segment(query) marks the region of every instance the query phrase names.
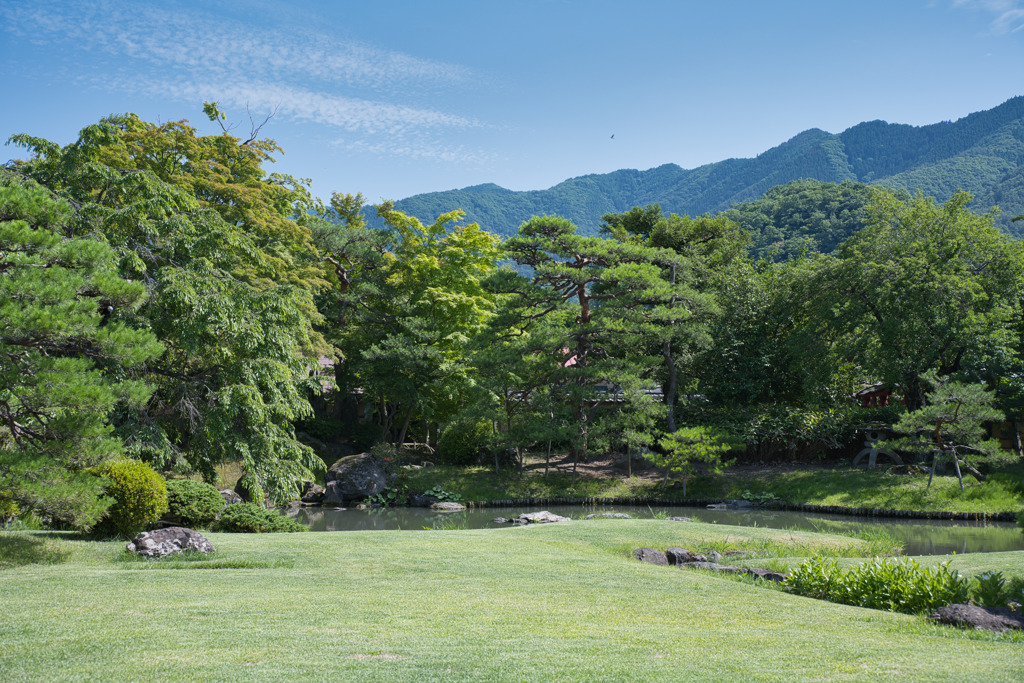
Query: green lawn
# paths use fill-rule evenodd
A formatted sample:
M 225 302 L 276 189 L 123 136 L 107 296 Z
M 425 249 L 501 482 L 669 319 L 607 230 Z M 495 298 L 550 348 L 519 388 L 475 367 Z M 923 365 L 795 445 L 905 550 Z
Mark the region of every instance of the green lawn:
M 985 484 L 968 477 L 964 480 L 965 491 L 961 491 L 956 476 L 936 476 L 929 488 L 927 474 L 896 474 L 884 468 L 869 470 L 846 465 L 830 468 L 782 469 L 753 473 L 740 469 L 728 469 L 720 475 L 695 475 L 687 486 L 687 499 L 742 499 L 745 493 L 768 494 L 790 503 L 898 510 L 999 513 L 1024 511 L 1024 465 L 1019 464 L 994 473 Z M 649 470 L 642 476 L 573 477 L 564 471 L 553 471 L 543 478 L 542 461 L 531 456 L 527 470 L 521 473 L 507 471 L 497 474 L 491 468 L 436 466 L 415 471 L 408 475 L 408 488 L 416 493 L 439 485 L 469 501 L 529 498 L 683 498 L 681 485 L 678 481 L 662 490 L 660 476 Z
M 1024 638 L 971 632 L 930 625 L 922 618 L 840 606 L 716 576 L 638 563 L 627 554 L 635 547 L 750 548 L 803 557 L 818 550 L 848 554 L 869 547 L 862 541 L 839 536 L 657 520 L 595 520 L 534 527 L 489 530 L 248 535 L 208 534 L 219 551 L 213 560 L 141 562 L 130 559 L 119 544 L 77 541 L 58 533 L 0 533 L 0 681 L 125 680 L 467 681 L 784 680 L 1020 680 L 1024 664 Z M 1018 576 L 1024 573 L 1024 552 L 955 557 L 964 572 L 993 567 Z

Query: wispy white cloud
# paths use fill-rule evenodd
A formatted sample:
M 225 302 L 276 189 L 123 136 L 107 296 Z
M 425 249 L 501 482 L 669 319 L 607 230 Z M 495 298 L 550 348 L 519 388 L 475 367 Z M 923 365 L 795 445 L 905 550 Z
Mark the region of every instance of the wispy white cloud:
M 151 4 L 113 0 L 66 2 L 39 0 L 35 2 L 3 2 L 0 12 L 8 28 L 38 43 L 56 42 L 167 67 L 185 68 L 225 74 L 300 78 L 390 91 L 423 81 L 446 84 L 462 83 L 472 78 L 472 71 L 461 65 L 423 59 L 397 52 L 380 49 L 299 28 L 269 28 L 255 23 L 248 25 L 177 8 L 171 3 Z
M 1001 34 L 1012 33 L 1024 30 L 1024 0 L 953 0 L 953 7 L 967 7 L 985 11 L 993 15 L 991 26 L 994 32 Z
M 411 103 L 409 97 L 425 89 L 446 92 L 473 82 L 475 74 L 467 67 L 382 49 L 301 28 L 252 25 L 183 9 L 173 1 L 155 4 L 119 0 L 39 1 L 0 0 L 0 23 L 22 40 L 108 61 L 110 68 L 79 75 L 80 79 L 108 90 L 167 97 L 192 103 L 208 99 L 233 107 L 250 106 L 255 112 L 276 110 L 278 116 L 342 129 L 361 137 L 356 143 L 366 152 L 446 160 L 468 160 L 480 154 L 456 148 L 430 155 L 425 140 L 430 131 L 478 128 L 485 124 L 471 117 Z
M 372 101 L 356 98 L 331 95 L 281 83 L 250 82 L 229 84 L 190 80 L 174 81 L 145 80 L 132 85 L 122 83 L 121 89 L 132 87 L 147 95 L 166 95 L 184 101 L 216 100 L 221 106 L 248 107 L 256 112 L 272 111 L 295 120 L 331 125 L 350 131 L 369 134 L 400 135 L 424 129 L 453 128 L 461 129 L 483 127 L 481 123 L 469 118 L 428 109 Z

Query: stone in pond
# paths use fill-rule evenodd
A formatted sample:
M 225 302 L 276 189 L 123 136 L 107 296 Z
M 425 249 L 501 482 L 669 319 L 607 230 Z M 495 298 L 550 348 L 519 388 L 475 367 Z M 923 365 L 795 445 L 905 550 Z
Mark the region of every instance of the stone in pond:
M 572 519 L 556 515 L 548 511 L 542 511 L 534 513 L 523 513 L 519 515 L 520 523 L 545 523 L 568 522 Z
M 340 458 L 329 468 L 325 476 L 325 493 L 322 504 L 329 505 L 343 505 L 349 502 L 372 497 L 384 491 L 388 483 L 388 478 L 384 470 L 371 454 L 365 453 Z
M 429 507 L 432 509 L 438 511 L 450 512 L 453 511 L 462 511 L 467 508 L 464 504 L 453 502 L 435 502 Z
M 607 512 L 603 513 L 595 513 L 587 515 L 584 519 L 588 520 L 596 518 L 619 519 L 631 519 L 631 515 L 624 513 Z

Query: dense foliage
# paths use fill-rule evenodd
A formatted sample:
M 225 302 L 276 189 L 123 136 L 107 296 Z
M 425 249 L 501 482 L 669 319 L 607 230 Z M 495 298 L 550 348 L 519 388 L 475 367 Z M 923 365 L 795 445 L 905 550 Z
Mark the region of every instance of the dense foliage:
M 948 567 L 948 563 L 932 568 L 921 568 L 914 559 L 878 558 L 849 570 L 839 570 L 835 559 L 819 557 L 803 562 L 784 583 L 787 588 L 797 594 L 840 603 L 875 609 L 912 613 L 928 612 L 946 605 L 967 602 L 971 595 L 971 585 L 969 581 Z
M 191 528 L 206 527 L 212 523 L 225 506 L 224 498 L 215 487 L 204 482 L 185 479 L 171 479 L 166 482 L 168 509 L 164 519 L 174 524 Z
M 311 197 L 303 181 L 264 171 L 277 145 L 266 139 L 200 134 L 185 121 L 151 124 L 130 115 L 107 117 L 64 147 L 26 134 L 13 137 L 31 156 L 7 165 L 0 180 L 0 500 L 4 510 L 34 510 L 50 524 L 90 528 L 112 502 L 86 470 L 129 456 L 162 471 L 214 479 L 219 464 L 241 463 L 239 489 L 263 504 L 293 499 L 324 463 L 296 434 L 296 429 L 330 461 L 330 441 L 425 454 L 464 465 L 487 451 L 495 468 L 522 465 L 524 451 L 568 452 L 576 464 L 595 454 L 622 453 L 630 464 L 644 457 L 687 479 L 696 469 L 714 472 L 728 456 L 769 460 L 826 455 L 855 443 L 857 427 L 873 419 L 899 424 L 923 459 L 935 448 L 980 478 L 995 455 L 978 431 L 1020 397 L 1024 249 L 995 226 L 995 215 L 972 212 L 969 192 L 955 192 L 944 202 L 849 181 L 836 184 L 803 179 L 720 214 L 678 215 L 653 203 L 602 216 L 583 231 L 566 216 L 534 215 L 503 241 L 457 211 L 439 211 L 428 225 L 384 201 L 368 223 L 361 195 L 335 193 L 327 205 Z M 842 141 L 818 130 L 755 160 L 788 168 L 818 149 L 817 163 L 841 157 Z M 211 486 L 173 483 L 174 520 L 207 524 L 221 501 Z M 709 187 L 729 188 L 733 199 L 764 184 L 734 160 L 701 172 Z M 222 525 L 254 529 L 281 524 L 255 507 L 228 510 Z M 893 402 L 865 411 L 852 397 L 871 385 Z M 950 149 L 1000 127 L 982 116 Z M 133 529 L 152 516 L 112 511 Z M 215 121 L 223 115 L 210 103 L 205 111 Z
M 307 529 L 294 519 L 284 516 L 276 510 L 268 510 L 254 503 L 248 503 L 243 502 L 229 505 L 225 507 L 219 518 L 213 525 L 213 530 L 222 532 L 237 533 L 273 533 L 306 531 Z
M 110 501 L 102 496 L 102 483 L 87 470 L 122 453 L 122 441 L 111 434 L 107 419 L 116 406 L 132 407 L 145 402 L 152 390 L 133 376 L 139 366 L 162 350 L 152 333 L 124 323 L 146 300 L 146 287 L 119 277 L 115 253 L 109 246 L 81 226 L 82 213 L 32 181 L 7 173 L 0 174 L 0 501 L 13 501 L 54 524 L 88 529 L 101 518 Z
M 147 524 L 157 521 L 168 509 L 168 498 L 164 477 L 144 462 L 129 460 L 111 460 L 91 469 L 91 473 L 104 481 L 104 494 L 114 501 L 94 530 L 101 535 L 114 535 L 124 538 L 131 538 L 144 529 Z
M 109 416 L 129 452 L 160 467 L 180 466 L 213 478 L 216 463 L 240 459 L 251 488 L 264 490 L 276 499 L 289 496 L 320 462 L 294 438 L 293 421 L 311 413 L 307 392 L 320 386 L 308 376 L 318 353 L 330 351 L 312 325 L 321 319 L 313 300 L 314 292 L 327 285 L 323 267 L 311 245 L 310 231 L 298 219 L 311 203 L 308 193 L 292 179 L 268 174 L 261 169 L 274 147 L 271 141 L 241 140 L 227 134 L 201 137 L 185 122 L 150 124 L 133 115 L 112 116 L 84 129 L 76 142 L 62 147 L 40 138 L 17 134 L 11 140 L 29 151 L 33 158 L 12 165 L 13 173 L 37 181 L 78 208 L 69 228 L 71 236 L 90 235 L 104 243 L 116 272 L 133 283 L 136 301 L 149 294 L 141 308 L 123 295 L 106 303 L 118 328 L 157 336 L 164 350 L 140 372 L 153 394 L 143 405 L 125 403 Z

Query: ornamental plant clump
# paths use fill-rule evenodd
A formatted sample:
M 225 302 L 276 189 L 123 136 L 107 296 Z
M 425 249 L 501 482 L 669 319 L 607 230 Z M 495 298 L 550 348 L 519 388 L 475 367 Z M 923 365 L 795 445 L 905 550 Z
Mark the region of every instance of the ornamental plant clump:
M 254 503 L 238 503 L 226 506 L 220 518 L 213 526 L 214 531 L 241 533 L 261 533 L 294 532 L 307 531 L 306 527 L 293 519 L 281 515 L 278 511 L 265 509 Z
M 910 613 L 926 612 L 950 604 L 967 602 L 971 597 L 970 582 L 948 566 L 948 562 L 933 568 L 922 569 L 914 559 L 877 558 L 858 567 L 845 571 L 839 569 L 834 559 L 817 557 L 800 564 L 785 583 L 785 587 L 797 594 L 838 603 L 883 610 Z
M 94 530 L 101 535 L 116 535 L 128 539 L 142 531 L 148 523 L 156 521 L 168 510 L 167 490 L 163 476 L 144 463 L 134 460 L 109 461 L 91 469 L 92 473 L 107 480 L 104 490 L 105 495 L 112 498 L 114 502 Z
M 192 528 L 205 527 L 214 521 L 225 505 L 224 499 L 216 488 L 208 483 L 185 479 L 187 480 L 171 480 L 166 483 L 169 509 L 165 518 L 169 521 L 178 525 Z

